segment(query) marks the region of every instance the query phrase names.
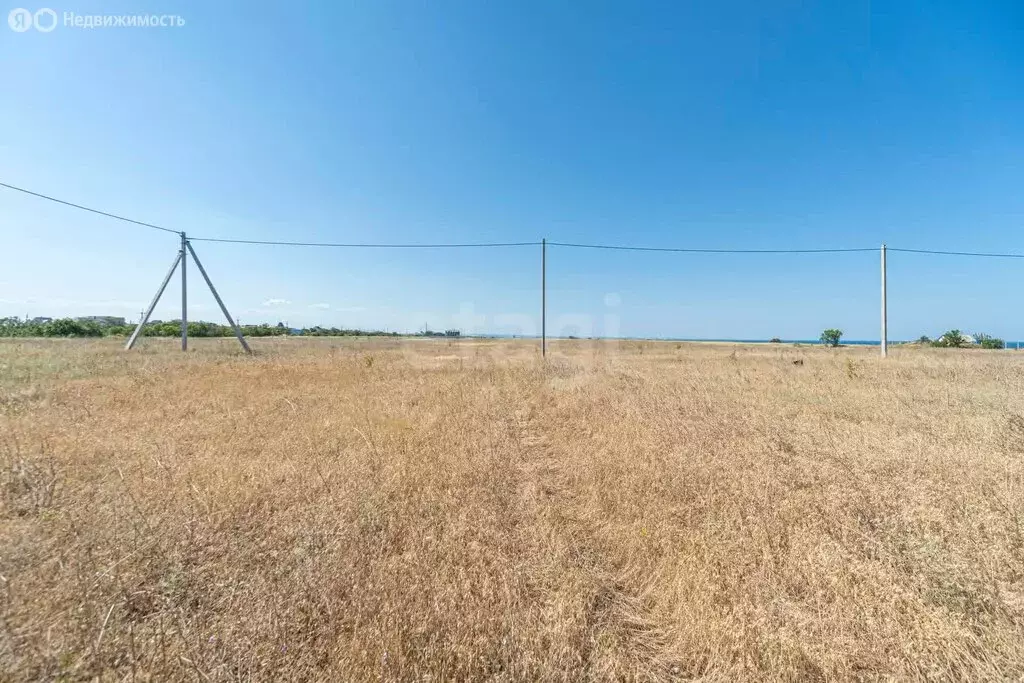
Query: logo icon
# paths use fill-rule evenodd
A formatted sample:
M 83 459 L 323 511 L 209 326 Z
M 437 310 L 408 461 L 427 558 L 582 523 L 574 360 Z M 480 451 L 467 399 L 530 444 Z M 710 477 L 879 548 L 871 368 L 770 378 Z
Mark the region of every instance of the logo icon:
M 28 10 L 23 8 L 17 8 L 10 11 L 8 21 L 10 28 L 14 31 L 19 33 L 28 31 L 32 27 L 33 21 L 32 13 Z
M 44 33 L 48 33 L 54 30 L 57 25 L 57 16 L 55 11 L 49 8 L 42 8 L 35 13 L 34 18 L 34 22 L 36 30 Z
M 16 32 L 23 33 L 34 27 L 38 32 L 49 33 L 55 29 L 58 21 L 56 12 L 49 8 L 38 9 L 35 13 L 23 8 L 17 8 L 10 11 L 8 18 L 8 22 L 11 29 Z

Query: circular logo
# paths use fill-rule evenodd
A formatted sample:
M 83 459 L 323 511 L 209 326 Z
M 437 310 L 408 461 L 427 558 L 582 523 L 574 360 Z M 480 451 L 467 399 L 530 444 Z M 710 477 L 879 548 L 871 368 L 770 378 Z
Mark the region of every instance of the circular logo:
M 56 28 L 57 22 L 57 16 L 54 10 L 47 8 L 42 8 L 35 13 L 34 20 L 36 30 L 45 33 L 51 32 Z
M 10 28 L 16 32 L 24 32 L 29 30 L 32 26 L 33 19 L 32 14 L 29 10 L 22 8 L 17 8 L 10 11 L 8 21 Z

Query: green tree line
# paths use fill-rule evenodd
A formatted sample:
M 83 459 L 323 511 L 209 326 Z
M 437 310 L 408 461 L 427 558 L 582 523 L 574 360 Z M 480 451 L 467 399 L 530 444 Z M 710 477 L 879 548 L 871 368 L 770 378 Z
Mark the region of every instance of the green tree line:
M 14 318 L 0 318 L 0 337 L 128 337 L 134 329 L 134 325 L 103 325 L 95 321 L 66 318 L 42 322 L 36 322 Z M 306 336 L 399 336 L 394 332 L 367 331 L 355 329 L 313 327 L 300 330 L 296 334 Z M 229 337 L 235 334 L 230 326 L 202 321 L 188 322 L 188 336 L 193 337 Z M 161 321 L 148 323 L 143 329 L 142 336 L 159 337 L 176 337 L 181 335 L 181 321 Z M 283 325 L 241 325 L 242 333 L 248 337 L 259 337 L 282 336 L 295 333 Z

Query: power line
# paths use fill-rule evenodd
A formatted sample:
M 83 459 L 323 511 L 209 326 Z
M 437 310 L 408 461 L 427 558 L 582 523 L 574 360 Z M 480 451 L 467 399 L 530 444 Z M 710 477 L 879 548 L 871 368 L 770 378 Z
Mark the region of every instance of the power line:
M 190 237 L 189 241 L 196 241 L 241 244 L 284 246 L 347 248 L 419 248 L 430 249 L 453 248 L 480 248 L 503 247 L 540 246 L 541 242 L 478 243 L 420 243 L 416 244 L 384 243 L 345 243 L 303 242 L 209 238 L 195 238 Z
M 887 250 L 908 253 L 914 253 L 940 255 L 968 256 L 973 257 L 1006 258 L 1024 258 L 1024 254 L 1000 253 L 991 253 L 969 252 L 914 249 L 895 248 L 891 247 Z
M 728 249 L 694 248 L 650 247 L 554 242 L 549 241 L 547 245 L 575 248 L 633 251 L 658 252 L 707 253 L 736 253 L 759 254 L 787 254 L 810 253 L 840 253 L 878 251 L 878 247 L 860 248 L 803 249 Z
M 285 246 L 352 248 L 428 248 L 432 249 L 449 248 L 457 248 L 539 246 L 540 242 L 489 243 L 429 244 L 379 244 L 303 242 L 233 239 L 190 237 L 190 241 L 198 241 L 228 243 Z M 141 226 L 176 234 L 178 231 L 81 205 L 5 183 L 0 182 L 0 187 L 6 188 L 67 206 Z
M 482 243 L 426 243 L 422 244 L 298 242 L 288 241 L 190 237 L 191 241 L 260 245 L 339 248 L 386 248 L 409 249 L 483 248 L 541 246 L 540 241 Z M 547 245 L 570 248 L 650 252 L 741 254 L 812 254 L 870 252 L 877 251 L 877 247 L 853 248 L 794 249 L 732 249 L 653 247 L 561 242 L 548 241 Z M 0 182 L 1 187 L 88 212 L 144 227 L 180 235 L 179 231 L 89 207 L 5 183 Z M 888 251 L 925 254 L 993 258 L 1024 258 L 1023 254 L 932 250 L 889 247 Z
M 8 184 L 0 182 L 0 186 L 9 189 L 20 192 L 50 201 L 82 210 L 126 222 L 141 226 L 171 233 L 178 234 L 178 231 L 125 217 L 77 204 Z

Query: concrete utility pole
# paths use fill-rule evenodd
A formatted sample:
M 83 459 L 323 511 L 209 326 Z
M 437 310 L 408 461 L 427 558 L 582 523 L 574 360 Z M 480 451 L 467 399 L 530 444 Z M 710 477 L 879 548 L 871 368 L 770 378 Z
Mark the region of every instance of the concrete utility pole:
M 187 259 L 186 248 L 187 240 L 185 232 L 182 232 L 180 252 L 181 256 L 181 303 L 182 307 L 181 320 L 181 351 L 187 351 L 187 268 Z
M 887 252 L 886 245 L 883 243 L 881 247 L 881 328 L 880 351 L 882 359 L 887 356 L 887 272 L 886 258 Z
M 546 357 L 546 238 L 542 238 L 542 357 Z
M 247 353 L 252 353 L 238 325 L 232 318 L 214 286 L 186 235 L 183 231 L 181 237 L 181 247 L 157 292 L 148 307 L 143 313 L 138 324 L 126 343 L 125 350 L 132 349 L 160 299 L 176 269 L 180 263 L 182 270 L 182 290 L 181 295 L 182 305 L 181 324 L 182 322 L 181 341 L 182 352 L 187 350 L 187 291 L 186 264 L 189 253 L 190 254 L 224 315 L 234 332 L 236 337 L 243 348 Z

